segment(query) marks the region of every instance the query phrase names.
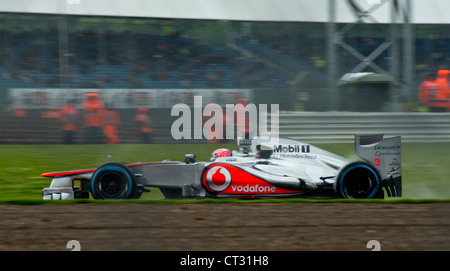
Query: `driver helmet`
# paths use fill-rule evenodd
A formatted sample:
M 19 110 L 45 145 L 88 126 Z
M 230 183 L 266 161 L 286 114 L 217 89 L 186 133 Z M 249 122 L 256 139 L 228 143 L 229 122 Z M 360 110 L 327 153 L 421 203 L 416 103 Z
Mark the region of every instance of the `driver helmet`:
M 225 148 L 219 148 L 221 149 L 217 149 L 212 153 L 210 161 L 212 162 L 216 160 L 219 157 L 228 157 L 232 156 L 232 155 L 231 151 Z

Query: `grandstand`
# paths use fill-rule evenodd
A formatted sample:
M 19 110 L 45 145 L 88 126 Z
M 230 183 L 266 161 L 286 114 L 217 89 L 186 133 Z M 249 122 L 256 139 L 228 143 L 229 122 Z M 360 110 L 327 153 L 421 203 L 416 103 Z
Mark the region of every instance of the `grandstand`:
M 188 29 L 185 24 L 193 24 L 188 20 L 154 19 L 124 20 L 111 18 L 74 16 L 68 18 L 70 22 L 66 53 L 61 57 L 60 39 L 58 28 L 58 18 L 54 15 L 4 14 L 0 15 L 1 28 L 0 32 L 1 75 L 0 88 L 176 88 L 267 88 L 274 89 L 287 87 L 300 71 L 307 71 L 312 79 L 303 83 L 308 87 L 316 86 L 324 70 L 318 62 L 326 58 L 326 48 L 325 23 L 255 23 L 250 33 L 242 33 L 238 22 L 228 22 L 226 27 L 230 30 L 217 34 L 213 42 L 203 37 L 215 29 L 219 29 L 224 22 L 210 21 L 201 21 L 195 24 L 196 29 Z M 419 73 L 446 64 L 450 55 L 450 32 L 438 25 L 415 25 L 415 57 Z M 346 43 L 351 44 L 366 56 L 387 39 L 374 26 L 366 25 L 356 31 L 354 35 L 345 39 Z M 340 70 L 346 71 L 355 64 L 356 60 L 342 51 Z M 380 67 L 389 67 L 389 56 L 387 50 L 375 60 Z M 65 66 L 61 67 L 62 57 L 68 58 Z M 269 28 L 271 32 L 262 32 Z
M 248 87 L 267 88 L 283 87 L 286 83 L 287 76 L 269 76 L 278 72 L 256 61 L 238 57 L 237 52 L 211 46 L 178 33 L 149 34 L 109 31 L 105 33 L 92 31 L 75 31 L 69 35 L 68 62 L 61 70 L 58 51 L 58 32 L 55 28 L 41 29 L 30 28 L 28 29 L 13 28 L 1 30 L 0 39 L 4 41 L 2 51 L 3 64 L 1 68 L 2 79 L 0 83 L 0 88 L 244 88 Z
M 186 20 L 141 19 L 134 23 L 120 24 L 120 31 L 114 29 L 122 20 L 108 19 L 108 23 L 104 23 L 100 17 L 86 21 L 84 17 L 74 17 L 69 19 L 75 26 L 68 35 L 67 64 L 61 67 L 59 48 L 59 33 L 55 25 L 56 19 L 50 15 L 20 15 L 2 14 L 0 18 L 4 27 L 0 31 L 1 46 L 0 89 L 19 88 L 90 88 L 95 89 L 128 88 L 139 89 L 152 88 L 180 89 L 189 88 L 232 88 L 273 89 L 286 88 L 300 71 L 308 72 L 308 80 L 302 82 L 302 88 L 325 88 L 323 80 L 324 66 L 318 62 L 325 61 L 326 36 L 316 34 L 325 31 L 325 25 L 318 23 L 303 23 L 299 29 L 299 23 L 259 23 L 253 27 L 251 35 L 229 31 L 216 38 L 219 42 L 212 42 L 192 33 L 192 29 L 184 30 Z M 415 39 L 418 80 L 426 72 L 440 65 L 445 65 L 450 55 L 450 42 L 449 33 L 436 25 L 417 25 L 415 32 L 422 34 Z M 386 40 L 380 33 L 374 33 L 373 26 L 367 25 L 357 31 L 357 35 L 346 38 L 346 42 L 367 55 Z M 356 64 L 356 59 L 350 56 L 344 50 L 341 54 L 340 76 Z M 208 28 L 219 28 L 220 22 L 205 21 L 196 24 L 195 32 L 207 31 Z M 375 60 L 380 67 L 389 67 L 389 52 L 385 52 Z M 230 30 L 238 28 L 238 23 L 228 22 Z M 272 32 L 262 32 L 269 24 L 274 25 Z M 14 22 L 18 20 L 27 21 L 17 26 Z M 286 28 L 281 34 L 275 29 Z M 99 26 L 108 28 L 98 30 Z M 366 33 L 375 34 L 368 37 Z M 432 30 L 427 32 L 421 29 Z

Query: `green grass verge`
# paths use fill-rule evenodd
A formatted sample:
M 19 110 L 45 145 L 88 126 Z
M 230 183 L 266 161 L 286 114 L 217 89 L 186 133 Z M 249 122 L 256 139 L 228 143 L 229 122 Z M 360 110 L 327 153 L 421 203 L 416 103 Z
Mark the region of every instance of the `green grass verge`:
M 192 199 L 182 200 L 141 200 L 143 199 L 135 200 L 97 200 L 91 199 L 69 200 L 61 201 L 39 200 L 0 200 L 0 205 L 10 204 L 21 205 L 41 205 L 64 204 L 88 204 L 92 203 L 99 204 L 226 204 L 232 203 L 237 204 L 258 203 L 281 204 L 313 203 L 315 204 L 326 203 L 338 203 L 353 204 L 357 203 L 372 204 L 390 204 L 397 203 L 412 204 L 421 203 L 419 204 L 428 203 L 450 203 L 450 199 L 407 199 L 383 200 L 368 200 L 330 199 L 324 199 L 318 200 L 312 199 L 290 198 L 285 199 L 256 199 L 252 200 L 234 199 L 200 199 L 196 200 Z
M 119 145 L 0 145 L 0 203 L 33 204 L 41 203 L 41 189 L 49 186 L 51 180 L 40 176 L 43 172 L 62 171 L 76 169 L 94 168 L 106 162 L 108 154 L 112 156 L 112 160 L 116 162 L 143 162 L 160 161 L 167 159 L 178 161 L 184 160 L 184 153 L 195 153 L 199 161 L 207 161 L 212 151 L 219 147 L 235 148 L 234 144 L 217 145 L 211 144 L 160 144 L 144 145 L 123 144 Z M 403 187 L 404 202 L 431 201 L 445 201 L 450 198 L 450 143 L 402 143 Z M 356 160 L 358 159 L 354 152 L 354 144 L 318 144 L 318 146 L 345 157 Z M 157 203 L 164 198 L 157 188 L 150 193 L 145 193 L 139 203 L 153 202 Z M 307 200 L 297 199 L 288 199 L 278 200 L 269 199 L 265 200 L 254 200 L 250 202 L 312 202 Z M 175 201 L 178 202 L 211 202 L 206 200 L 194 201 Z M 216 202 L 231 202 L 228 200 L 212 200 Z M 91 202 L 88 200 L 77 203 Z

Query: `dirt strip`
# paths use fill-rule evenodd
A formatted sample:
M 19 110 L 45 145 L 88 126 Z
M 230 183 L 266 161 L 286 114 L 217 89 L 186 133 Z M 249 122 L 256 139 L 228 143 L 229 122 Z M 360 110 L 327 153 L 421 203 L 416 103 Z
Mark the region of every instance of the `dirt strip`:
M 239 204 L 112 204 L 72 204 L 23 206 L 25 205 L 0 205 L 0 250 L 65 251 L 70 240 L 78 240 L 81 250 L 117 250 L 121 251 L 152 250 L 162 251 L 173 250 L 225 250 L 240 251 L 267 250 L 271 251 L 302 250 L 314 251 L 319 250 L 371 250 L 367 247 L 369 240 L 375 240 L 381 250 L 450 250 L 450 204 L 444 203 L 409 204 L 319 203 L 271 204 L 250 202 Z

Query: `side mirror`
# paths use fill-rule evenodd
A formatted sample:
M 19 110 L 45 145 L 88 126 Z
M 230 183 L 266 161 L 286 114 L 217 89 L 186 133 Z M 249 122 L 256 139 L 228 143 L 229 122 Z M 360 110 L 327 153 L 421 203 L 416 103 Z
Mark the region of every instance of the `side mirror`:
M 194 154 L 185 154 L 185 160 L 184 160 L 186 164 L 196 163 L 197 162 L 196 157 L 196 155 Z

